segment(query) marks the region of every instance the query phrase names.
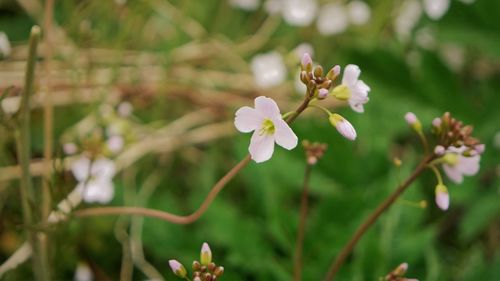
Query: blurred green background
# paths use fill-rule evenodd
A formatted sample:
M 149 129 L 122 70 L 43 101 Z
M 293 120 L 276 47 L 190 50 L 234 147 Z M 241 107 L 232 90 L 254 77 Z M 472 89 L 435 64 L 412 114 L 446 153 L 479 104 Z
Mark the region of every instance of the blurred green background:
M 126 149 L 187 114 L 198 111 L 207 124 L 231 121 L 238 106 L 252 105 L 255 96 L 266 95 L 277 100 L 283 112 L 294 109 L 302 97 L 294 88 L 299 62 L 293 51 L 300 43 L 309 43 L 314 51 L 313 59 L 328 69 L 334 65 L 358 64 L 362 71 L 361 78 L 371 87 L 370 100 L 361 115 L 340 104 L 329 104 L 353 124 L 359 134 L 355 142 L 344 140 L 320 113 L 312 112 L 303 116 L 292 126 L 299 138 L 328 143 L 328 151 L 312 172 L 310 206 L 304 248 L 304 280 L 318 280 L 323 277 L 331 261 L 362 221 L 411 171 L 422 152 L 418 140 L 402 118 L 407 111 L 413 111 L 428 129 L 432 119 L 448 111 L 466 124 L 474 124 L 474 133 L 486 146 L 479 174 L 457 185 L 447 180 L 451 198 L 451 208 L 443 213 L 434 204 L 435 178 L 427 171 L 374 226 L 361 241 L 341 271 L 337 280 L 377 280 L 402 262 L 410 263 L 408 276 L 422 280 L 500 280 L 499 162 L 500 136 L 500 2 L 495 0 L 449 1 L 449 9 L 437 16 L 425 8 L 428 1 L 365 1 L 369 9 L 369 20 L 358 25 L 351 23 L 337 34 L 325 34 L 317 24 L 320 11 L 331 2 L 347 7 L 351 1 L 318 1 L 312 22 L 301 26 L 279 13 L 270 15 L 263 0 L 255 9 L 244 9 L 227 0 L 187 1 L 72 1 L 56 1 L 51 84 L 58 97 L 72 98 L 55 107 L 55 147 L 57 156 L 62 157 L 62 144 L 84 117 L 95 116 L 94 128 L 110 125 L 102 117 L 102 104 L 114 106 L 125 100 L 134 106 L 133 116 L 121 120 L 127 128 Z M 277 147 L 272 160 L 262 164 L 251 163 L 228 185 L 201 219 L 190 225 L 176 225 L 149 218 L 114 217 L 75 219 L 50 229 L 54 280 L 71 280 L 79 261 L 89 264 L 98 280 L 120 280 L 124 265 L 130 267 L 128 239 L 142 229 L 143 257 L 168 280 L 176 280 L 168 266 L 168 259 L 175 258 L 189 266 L 205 240 L 211 246 L 215 262 L 225 267 L 224 280 L 291 280 L 305 158 L 301 147 L 289 152 Z M 230 123 L 225 129 L 211 138 L 193 144 L 181 134 L 173 137 L 179 144 L 173 150 L 159 148 L 137 159 L 114 177 L 115 195 L 111 205 L 140 205 L 185 215 L 196 209 L 215 182 L 246 154 L 250 135 L 237 133 Z M 0 1 L 0 31 L 5 32 L 12 43 L 12 53 L 0 62 L 0 87 L 21 86 L 26 43 L 31 25 L 43 22 L 43 3 L 36 1 Z M 4 261 L 24 241 L 17 179 L 0 180 L 0 261 Z M 254 83 L 251 60 L 257 55 L 273 51 L 281 55 L 287 70 L 286 79 L 271 87 L 260 87 Z M 61 200 L 76 184 L 70 172 L 56 169 L 51 182 L 55 202 Z M 8 130 L 1 128 L 0 133 L 0 166 L 5 167 L 16 165 L 14 141 Z M 33 158 L 43 156 L 43 111 L 36 107 L 33 111 Z M 31 280 L 30 262 L 4 275 L 5 280 Z M 131 274 L 134 280 L 146 280 L 146 276 L 137 266 Z M 427 209 L 418 208 L 415 203 L 427 199 Z M 399 169 L 393 165 L 394 156 L 404 163 Z M 41 186 L 41 178 L 35 178 L 35 186 Z M 42 47 L 40 63 L 47 50 Z M 293 5 L 285 0 L 280 5 Z

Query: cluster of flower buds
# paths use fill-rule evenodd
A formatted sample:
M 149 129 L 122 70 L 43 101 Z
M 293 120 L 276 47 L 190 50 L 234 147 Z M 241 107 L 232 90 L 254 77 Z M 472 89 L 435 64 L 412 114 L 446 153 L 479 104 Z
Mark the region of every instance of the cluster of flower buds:
M 307 86 L 308 91 L 308 95 L 319 99 L 323 99 L 327 98 L 334 83 L 335 79 L 339 76 L 340 72 L 340 66 L 338 65 L 334 66 L 324 77 L 324 71 L 322 66 L 320 65 L 313 67 L 313 63 L 312 59 L 309 54 L 305 53 L 302 58 L 301 63 L 301 67 L 300 78 L 303 83 Z
M 203 243 L 200 255 L 200 261 L 195 260 L 192 265 L 193 273 L 193 281 L 214 281 L 218 280 L 223 273 L 225 269 L 221 266 L 217 266 L 212 260 L 212 254 L 210 248 L 207 243 Z M 187 279 L 187 271 L 181 263 L 176 260 L 170 260 L 169 264 L 172 270 L 175 275 L 181 278 Z
M 388 281 L 418 281 L 417 279 L 409 278 L 404 277 L 408 269 L 408 265 L 407 263 L 403 263 L 401 264 L 388 274 L 387 274 L 383 280 Z
M 312 143 L 307 140 L 303 140 L 302 144 L 304 148 L 308 165 L 315 165 L 319 159 L 323 156 L 327 148 L 327 144 L 315 142 Z
M 465 125 L 460 121 L 452 117 L 450 113 L 446 112 L 441 118 L 435 118 L 432 122 L 432 128 L 431 132 L 435 138 L 435 144 L 433 152 L 434 160 L 428 165 L 435 172 L 438 182 L 435 188 L 436 204 L 441 210 L 447 210 L 449 206 L 449 196 L 447 187 L 443 183 L 441 175 L 435 165 L 441 165 L 446 175 L 455 183 L 462 183 L 464 175 L 469 176 L 475 175 L 479 170 L 480 155 L 484 152 L 485 146 L 476 138 L 472 136 L 473 127 L 469 125 Z M 421 137 L 427 146 L 428 142 L 422 130 L 422 126 L 415 114 L 409 112 L 404 116 L 407 122 Z

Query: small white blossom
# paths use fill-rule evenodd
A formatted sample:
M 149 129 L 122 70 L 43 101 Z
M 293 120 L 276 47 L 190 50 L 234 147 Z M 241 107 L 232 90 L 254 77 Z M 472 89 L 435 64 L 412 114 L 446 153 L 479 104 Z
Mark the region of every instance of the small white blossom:
M 250 142 L 249 151 L 253 160 L 258 163 L 266 161 L 270 159 L 274 151 L 274 142 L 286 149 L 291 150 L 297 146 L 298 138 L 286 122 L 282 119 L 279 108 L 274 100 L 263 96 L 255 98 L 255 108 L 246 106 L 239 109 L 236 113 L 234 122 L 237 129 L 241 132 L 248 133 L 254 131 Z
M 317 28 L 319 32 L 323 35 L 333 35 L 343 33 L 347 28 L 349 24 L 349 18 L 348 20 L 346 9 L 342 5 L 335 3 L 331 3 L 321 7 L 317 21 Z
M 416 0 L 408 0 L 404 1 L 397 15 L 394 23 L 396 32 L 401 39 L 408 39 L 413 29 L 420 19 L 422 12 L 422 7 L 420 1 Z
M 457 147 L 450 146 L 443 157 L 445 161 L 443 165 L 443 169 L 449 178 L 456 183 L 462 183 L 464 175 L 471 176 L 476 174 L 479 170 L 480 154 L 476 154 L 472 156 L 464 156 L 463 153 L 469 149 L 465 146 Z
M 318 6 L 316 0 L 283 0 L 282 12 L 283 18 L 288 24 L 295 26 L 306 26 L 312 23 L 316 15 L 317 10 Z
M 76 268 L 73 280 L 76 281 L 92 281 L 94 280 L 94 276 L 92 271 L 91 269 L 86 263 L 80 262 L 79 264 L 78 262 L 77 268 Z
M 293 51 L 296 55 L 297 58 L 302 61 L 304 57 L 306 54 L 310 57 L 309 58 L 314 55 L 314 50 L 311 44 L 307 43 L 302 43 L 298 45 Z M 312 59 L 311 62 L 312 64 Z
M 251 67 L 254 77 L 256 83 L 259 87 L 263 88 L 267 88 L 281 84 L 285 80 L 287 72 L 282 56 L 277 52 L 273 51 L 265 54 L 256 55 L 251 62 Z
M 0 32 L 0 58 L 4 57 L 8 57 L 11 53 L 11 45 L 7 35 L 3 32 Z
M 371 10 L 370 8 L 365 2 L 357 0 L 355 0 L 348 3 L 346 8 L 349 16 L 350 22 L 355 25 L 361 25 L 365 24 L 370 20 L 371 16 Z
M 260 0 L 229 0 L 230 5 L 236 8 L 237 8 L 248 11 L 252 11 L 256 10 L 259 6 L 260 2 Z
M 426 13 L 431 19 L 436 20 L 440 19 L 448 11 L 450 4 L 450 0 L 423 0 L 425 14 Z
M 368 94 L 370 87 L 366 85 L 363 81 L 358 79 L 361 72 L 358 66 L 350 64 L 346 66 L 343 76 L 341 85 L 338 86 L 333 89 L 332 94 L 337 98 L 343 100 L 347 100 L 351 108 L 355 111 L 359 113 L 364 112 L 364 107 L 363 105 L 369 101 Z
M 16 113 L 19 109 L 21 104 L 21 96 L 12 96 L 10 97 L 5 97 L 1 102 L 2 111 L 9 115 Z
M 84 202 L 93 203 L 95 202 L 104 204 L 110 202 L 114 195 L 114 188 L 112 180 L 115 172 L 115 165 L 113 161 L 105 158 L 101 158 L 91 161 L 88 157 L 83 156 L 71 164 L 71 170 L 75 178 L 78 182 L 76 189 L 81 190 Z

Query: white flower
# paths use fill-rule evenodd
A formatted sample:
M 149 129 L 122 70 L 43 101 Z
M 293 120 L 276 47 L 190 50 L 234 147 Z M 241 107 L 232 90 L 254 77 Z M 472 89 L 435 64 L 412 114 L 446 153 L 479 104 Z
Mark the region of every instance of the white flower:
M 448 10 L 450 5 L 450 0 L 423 0 L 425 14 L 426 13 L 431 19 L 436 20 L 440 19 Z
M 336 114 L 331 114 L 329 118 L 330 123 L 334 126 L 341 135 L 348 139 L 352 141 L 356 139 L 357 135 L 355 130 L 351 123 L 341 116 L 342 115 Z
M 123 149 L 124 145 L 124 138 L 118 135 L 114 135 L 107 139 L 106 144 L 109 150 L 113 153 L 117 153 L 121 151 Z
M 109 202 L 112 200 L 114 193 L 114 189 L 112 179 L 115 172 L 115 165 L 113 161 L 105 158 L 100 158 L 92 161 L 88 157 L 83 156 L 71 164 L 71 170 L 75 178 L 78 182 L 76 189 L 81 190 L 84 202 L 93 203 L 95 202 L 104 204 Z
M 339 34 L 343 32 L 347 29 L 349 22 L 345 8 L 341 4 L 331 3 L 321 7 L 317 21 L 317 28 L 320 33 L 324 35 L 332 35 Z
M 1 105 L 3 112 L 4 112 L 9 115 L 11 115 L 15 113 L 19 110 L 21 103 L 21 96 L 12 96 L 10 97 L 6 97 L 2 100 L 1 101 Z
M 247 106 L 241 108 L 236 112 L 235 123 L 236 128 L 241 132 L 248 133 L 254 131 L 250 142 L 249 151 L 253 160 L 258 163 L 269 160 L 273 154 L 275 142 L 286 149 L 290 150 L 296 147 L 298 141 L 297 137 L 287 123 L 282 119 L 279 108 L 274 100 L 263 96 L 255 98 L 255 109 Z
M 253 58 L 250 64 L 256 84 L 262 88 L 269 88 L 280 84 L 285 80 L 286 76 L 286 67 L 283 61 L 283 57 L 277 52 L 273 51 L 265 54 L 257 55 Z
M 435 189 L 435 201 L 437 206 L 442 210 L 447 210 L 449 207 L 449 194 L 447 189 L 446 186 L 442 185 L 443 184 L 438 184 Z
M 422 9 L 420 1 L 414 0 L 410 0 L 403 2 L 402 6 L 395 20 L 395 29 L 400 38 L 404 39 L 408 39 L 411 32 L 419 20 L 422 13 Z
M 371 10 L 370 8 L 365 2 L 357 0 L 356 0 L 349 2 L 347 5 L 347 10 L 350 20 L 351 23 L 355 25 L 361 25 L 365 24 L 370 20 L 371 16 Z
M 9 56 L 11 52 L 11 47 L 10 42 L 7 35 L 3 32 L 0 32 L 0 58 Z
M 273 15 L 281 12 L 285 0 L 267 0 L 264 4 L 264 8 L 266 11 L 268 13 Z
M 341 85 L 335 87 L 332 93 L 336 98 L 343 100 L 347 100 L 352 109 L 357 112 L 360 113 L 364 112 L 364 108 L 363 105 L 369 101 L 368 94 L 370 87 L 366 85 L 363 81 L 358 79 L 361 72 L 358 66 L 350 64 L 346 66 L 343 76 Z
M 260 0 L 229 0 L 230 5 L 234 6 L 233 7 L 248 11 L 252 11 L 257 9 L 260 3 Z
M 285 0 L 281 8 L 283 17 L 286 22 L 291 25 L 296 26 L 306 26 L 310 24 L 314 19 L 316 15 L 318 5 L 316 0 Z
M 314 50 L 312 45 L 308 43 L 302 43 L 298 45 L 293 51 L 298 59 L 302 61 L 304 57 L 305 54 L 309 55 L 309 57 L 314 55 Z M 312 64 L 312 61 L 311 62 Z
M 76 281 L 92 281 L 94 280 L 94 276 L 92 271 L 90 267 L 85 263 L 81 262 L 79 262 L 75 271 L 74 278 L 73 280 Z
M 463 153 L 469 149 L 465 146 L 457 147 L 450 146 L 443 157 L 444 161 L 443 168 L 446 174 L 450 179 L 456 183 L 462 183 L 464 175 L 471 176 L 476 174 L 479 170 L 480 154 L 478 154 L 471 156 L 464 156 Z

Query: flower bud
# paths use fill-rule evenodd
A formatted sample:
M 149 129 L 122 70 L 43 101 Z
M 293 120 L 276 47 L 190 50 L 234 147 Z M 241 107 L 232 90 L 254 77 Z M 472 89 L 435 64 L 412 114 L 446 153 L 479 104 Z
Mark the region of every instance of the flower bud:
M 318 99 L 324 99 L 328 96 L 328 92 L 329 93 L 327 89 L 322 89 L 324 88 L 320 89 L 319 88 L 318 93 L 317 95 Z
M 199 271 L 201 268 L 201 264 L 197 261 L 193 261 L 192 267 L 193 271 Z
M 209 246 L 207 243 L 203 243 L 200 255 L 200 260 L 202 265 L 206 266 L 211 263 L 212 259 L 212 254 Z
M 193 281 L 202 281 L 200 277 L 198 276 L 197 276 L 193 278 Z
M 181 263 L 176 260 L 169 260 L 169 264 L 171 269 L 175 275 L 182 278 L 186 277 L 187 273 L 186 269 L 185 268 Z
M 435 195 L 436 205 L 442 210 L 447 210 L 449 206 L 449 194 L 447 188 L 442 184 L 438 184 L 435 189 Z
M 337 78 L 340 73 L 340 69 L 341 69 L 339 65 L 336 65 L 327 73 L 326 78 L 333 81 L 334 80 Z
M 323 68 L 319 65 L 315 67 L 314 70 L 314 76 L 315 78 L 319 78 L 323 76 Z
M 223 273 L 224 272 L 224 268 L 221 266 L 220 266 L 216 268 L 215 267 L 214 274 L 216 277 L 220 277 Z
M 209 272 L 213 272 L 216 267 L 215 263 L 211 262 L 212 263 L 209 263 L 207 267 Z
M 301 60 L 301 66 L 302 70 L 306 70 L 304 71 L 309 72 L 312 70 L 312 63 L 313 65 L 312 59 L 308 53 L 304 53 Z
M 445 148 L 443 146 L 439 145 L 437 145 L 434 150 L 434 153 L 439 156 L 440 156 L 444 155 L 445 151 Z
M 355 139 L 357 135 L 355 130 L 351 123 L 349 122 L 339 114 L 331 114 L 329 118 L 330 123 L 334 126 L 335 126 L 338 132 L 343 136 L 348 139 L 352 141 L 355 140 Z
M 404 263 L 400 264 L 394 271 L 394 274 L 398 276 L 403 276 L 406 272 L 408 269 L 408 263 Z
M 415 131 L 420 132 L 422 131 L 422 127 L 420 122 L 414 113 L 411 112 L 407 112 L 405 115 L 405 119 L 406 121 Z
M 437 128 L 439 128 L 441 126 L 442 122 L 441 118 L 434 118 L 432 122 L 432 125 Z

